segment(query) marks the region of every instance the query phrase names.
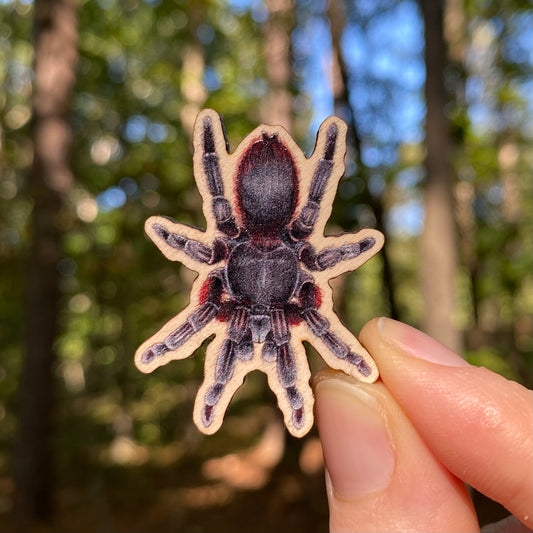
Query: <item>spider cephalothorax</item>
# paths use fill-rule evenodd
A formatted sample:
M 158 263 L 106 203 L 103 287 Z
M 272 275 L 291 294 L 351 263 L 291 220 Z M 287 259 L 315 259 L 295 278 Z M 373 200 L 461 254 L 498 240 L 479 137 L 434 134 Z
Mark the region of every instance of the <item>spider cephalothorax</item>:
M 371 357 L 335 316 L 328 280 L 361 265 L 381 248 L 384 236 L 376 230 L 366 229 L 353 234 L 324 237 L 324 226 L 330 214 L 337 183 L 344 170 L 346 125 L 339 119 L 331 116 L 320 128 L 314 153 L 308 160 L 283 128 L 262 125 L 247 136 L 234 153 L 230 155 L 218 113 L 205 109 L 197 118 L 194 134 L 194 163 L 196 180 L 203 199 L 207 228 L 205 232 L 161 217 L 150 217 L 145 226 L 148 235 L 169 259 L 179 261 L 200 274 L 193 287 L 190 304 L 137 350 L 136 363 L 140 370 L 149 372 L 171 360 L 188 357 L 210 334 L 217 334 L 207 349 L 204 382 L 198 393 L 194 411 L 195 422 L 204 433 L 213 433 L 220 427 L 227 405 L 247 373 L 256 368 L 264 371 L 284 413 L 286 425 L 293 435 L 301 436 L 311 428 L 313 399 L 309 384 L 310 374 L 302 341 L 308 340 L 315 345 L 328 365 L 369 382 L 377 379 L 377 369 Z

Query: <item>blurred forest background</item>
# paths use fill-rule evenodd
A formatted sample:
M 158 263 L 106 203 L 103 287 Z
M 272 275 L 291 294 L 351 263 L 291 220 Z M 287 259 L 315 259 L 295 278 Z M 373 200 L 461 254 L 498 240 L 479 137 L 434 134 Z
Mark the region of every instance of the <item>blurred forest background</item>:
M 193 399 L 202 378 L 203 348 L 191 358 L 142 376 L 132 364 L 136 347 L 186 305 L 193 273 L 167 260 L 143 234 L 144 219 L 157 213 L 202 227 L 201 203 L 192 178 L 191 128 L 198 110 L 210 106 L 223 115 L 232 149 L 260 122 L 284 124 L 309 155 L 319 123 L 331 113 L 343 117 L 350 127 L 347 172 L 340 185 L 329 232 L 352 231 L 361 226 L 377 227 L 386 234 L 385 250 L 356 273 L 336 281 L 336 306 L 344 321 L 356 332 L 373 316 L 388 315 L 424 329 L 475 363 L 531 386 L 533 293 L 532 258 L 532 60 L 533 14 L 526 0 L 330 0 L 94 0 L 0 0 L 0 530 L 131 532 L 328 531 L 321 449 L 315 432 L 300 441 L 287 436 L 263 375 L 250 375 L 232 403 L 222 429 L 215 436 L 203 437 L 191 422 Z M 501 510 L 479 506 L 482 522 L 493 519 Z M 310 354 L 315 370 L 320 364 L 316 355 Z

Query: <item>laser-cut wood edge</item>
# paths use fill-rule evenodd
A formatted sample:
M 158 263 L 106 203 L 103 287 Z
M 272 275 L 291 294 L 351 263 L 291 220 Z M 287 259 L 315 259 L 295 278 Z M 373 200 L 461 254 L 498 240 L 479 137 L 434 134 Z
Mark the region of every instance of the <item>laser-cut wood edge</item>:
M 150 217 L 145 224 L 146 233 L 169 260 L 181 262 L 199 275 L 192 285 L 190 304 L 169 321 L 155 334 L 142 344 L 136 352 L 135 361 L 140 371 L 148 373 L 172 360 L 182 359 L 191 356 L 205 339 L 214 334 L 215 338 L 208 346 L 205 360 L 204 381 L 199 390 L 195 404 L 193 418 L 200 431 L 210 435 L 219 429 L 232 397 L 250 371 L 258 369 L 267 375 L 269 386 L 275 393 L 288 430 L 294 435 L 300 437 L 306 434 L 313 424 L 313 395 L 309 384 L 310 372 L 303 344 L 304 340 L 315 346 L 327 365 L 369 383 L 378 379 L 378 371 L 374 361 L 352 333 L 344 326 L 333 310 L 333 296 L 329 281 L 345 272 L 355 270 L 379 251 L 383 245 L 383 235 L 375 229 L 362 229 L 355 233 L 347 233 L 337 236 L 324 236 L 324 228 L 330 216 L 338 183 L 344 172 L 346 125 L 338 117 L 329 117 L 320 126 L 313 154 L 308 159 L 285 129 L 279 126 L 260 125 L 244 138 L 234 152 L 228 154 L 219 115 L 215 111 L 207 109 L 199 114 L 195 124 L 193 140 L 194 150 L 194 176 L 203 201 L 203 210 L 206 221 L 205 231 L 160 216 Z M 349 363 L 332 354 L 321 339 L 313 334 L 304 322 L 290 327 L 292 347 L 295 359 L 298 389 L 303 395 L 305 422 L 301 428 L 296 428 L 291 418 L 292 411 L 286 397 L 285 390 L 276 378 L 276 364 L 261 358 L 261 345 L 254 344 L 254 355 L 250 361 L 237 361 L 231 382 L 227 384 L 218 402 L 211 424 L 207 428 L 202 424 L 201 413 L 203 399 L 208 388 L 213 382 L 218 351 L 226 337 L 228 323 L 215 320 L 196 333 L 181 347 L 145 364 L 141 359 L 143 351 L 155 343 L 163 341 L 197 306 L 201 288 L 209 273 L 223 264 L 202 265 L 194 261 L 184 252 L 170 247 L 159 238 L 153 227 L 154 224 L 163 224 L 188 237 L 208 245 L 220 234 L 211 207 L 211 196 L 202 164 L 203 144 L 202 123 L 207 116 L 211 119 L 216 149 L 219 158 L 225 197 L 229 200 L 233 213 L 237 213 L 234 180 L 240 159 L 252 143 L 264 133 L 271 135 L 276 134 L 291 153 L 299 173 L 299 196 L 295 216 L 306 202 L 313 174 L 324 149 L 327 129 L 334 122 L 338 129 L 337 148 L 333 157 L 333 170 L 324 193 L 315 227 L 307 240 L 319 251 L 332 246 L 355 243 L 366 237 L 373 237 L 376 242 L 372 248 L 353 259 L 341 262 L 331 269 L 311 273 L 321 292 L 322 300 L 318 311 L 330 321 L 330 329 L 364 359 L 371 370 L 370 376 L 363 376 Z

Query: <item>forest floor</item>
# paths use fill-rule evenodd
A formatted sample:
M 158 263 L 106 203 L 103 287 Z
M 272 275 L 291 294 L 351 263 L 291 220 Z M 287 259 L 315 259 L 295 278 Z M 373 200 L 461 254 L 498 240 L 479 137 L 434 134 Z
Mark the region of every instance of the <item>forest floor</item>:
M 255 484 L 243 482 L 241 488 L 226 480 L 207 480 L 202 471 L 202 464 L 191 461 L 176 468 L 171 466 L 164 469 L 144 466 L 138 467 L 95 469 L 90 475 L 59 487 L 55 500 L 56 509 L 52 521 L 47 524 L 34 524 L 19 530 L 24 532 L 47 533 L 170 533 L 176 532 L 197 533 L 207 532 L 222 533 L 239 532 L 318 533 L 328 531 L 328 515 L 323 468 L 312 474 L 303 474 L 297 462 L 284 458 L 278 465 Z M 13 490 L 11 479 L 0 479 L 0 533 L 11 533 L 17 530 L 10 510 Z
M 273 424 L 252 447 L 216 457 L 200 458 L 197 454 L 172 460 L 171 448 L 166 451 L 169 460 L 157 463 L 146 461 L 141 464 L 113 465 L 97 462 L 74 461 L 59 468 L 54 501 L 55 511 L 50 522 L 30 524 L 18 529 L 13 517 L 13 483 L 10 477 L 0 477 L 0 533 L 238 533 L 319 533 L 328 531 L 328 513 L 322 452 L 318 438 L 312 435 L 305 439 L 283 438 L 283 427 Z M 504 508 L 472 490 L 472 495 L 481 525 L 499 520 L 508 514 Z M 158 452 L 160 461 L 165 454 Z

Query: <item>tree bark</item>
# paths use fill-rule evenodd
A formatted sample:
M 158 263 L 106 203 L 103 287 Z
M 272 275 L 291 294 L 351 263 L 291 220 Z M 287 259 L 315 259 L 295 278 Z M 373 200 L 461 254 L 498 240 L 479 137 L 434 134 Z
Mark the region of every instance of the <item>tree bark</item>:
M 366 185 L 363 194 L 363 199 L 370 206 L 376 221 L 376 228 L 384 234 L 387 239 L 382 198 L 373 196 L 368 189 L 369 170 L 361 159 L 361 140 L 355 114 L 350 102 L 349 76 L 341 45 L 341 40 L 344 29 L 344 23 L 346 16 L 343 1 L 337 0 L 329 1 L 328 14 L 332 43 L 332 87 L 334 98 L 334 104 L 335 114 L 344 120 L 348 126 L 347 142 L 348 146 L 348 156 L 352 151 L 360 176 Z M 385 296 L 388 303 L 390 316 L 394 319 L 399 319 L 399 310 L 395 295 L 395 286 L 392 271 L 392 266 L 386 246 L 380 253 L 383 263 L 382 273 Z
M 426 175 L 424 190 L 425 224 L 421 238 L 421 283 L 424 306 L 423 328 L 427 333 L 455 351 L 460 352 L 462 348 L 460 335 L 454 323 L 455 303 L 455 283 L 457 256 L 457 243 L 454 210 L 453 183 L 453 174 L 451 162 L 451 139 L 448 122 L 443 111 L 448 100 L 445 87 L 444 72 L 447 65 L 446 48 L 443 31 L 443 7 L 441 1 L 429 0 L 420 0 L 425 27 L 425 54 L 426 76 L 425 90 L 426 108 L 426 135 L 425 139 L 426 155 L 425 163 Z
M 292 132 L 293 123 L 292 116 L 292 95 L 290 90 L 292 78 L 291 35 L 294 23 L 293 0 L 267 0 L 266 5 L 269 15 L 264 27 L 264 43 L 265 63 L 269 90 L 261 106 L 262 121 L 269 124 L 280 125 Z
M 22 525 L 31 520 L 48 518 L 52 510 L 52 491 L 53 467 L 51 443 L 54 387 L 53 368 L 56 359 L 53 345 L 57 330 L 59 305 L 58 264 L 61 257 L 61 231 L 60 219 L 65 194 L 72 185 L 72 177 L 69 161 L 72 137 L 68 119 L 69 103 L 76 77 L 75 70 L 77 62 L 77 2 L 73 0 L 35 0 L 34 5 L 34 79 L 32 101 L 33 164 L 29 178 L 29 193 L 33 200 L 32 225 L 33 235 L 27 275 L 26 350 L 20 383 L 19 432 L 15 460 L 15 510 L 18 521 Z
M 205 53 L 204 46 L 199 42 L 197 34 L 198 28 L 205 18 L 205 6 L 204 2 L 196 2 L 192 6 L 188 13 L 189 19 L 188 29 L 189 37 L 187 44 L 183 47 L 182 54 L 181 92 L 183 99 L 183 106 L 180 112 L 180 119 L 185 130 L 190 139 L 192 139 L 194 126 L 197 116 L 202 109 L 208 96 L 208 92 L 204 84 L 205 64 Z

